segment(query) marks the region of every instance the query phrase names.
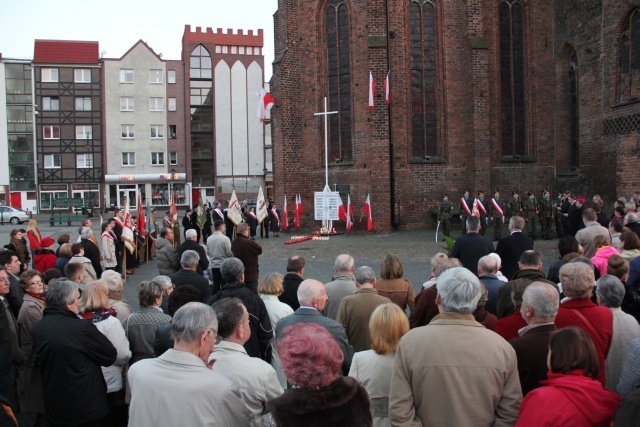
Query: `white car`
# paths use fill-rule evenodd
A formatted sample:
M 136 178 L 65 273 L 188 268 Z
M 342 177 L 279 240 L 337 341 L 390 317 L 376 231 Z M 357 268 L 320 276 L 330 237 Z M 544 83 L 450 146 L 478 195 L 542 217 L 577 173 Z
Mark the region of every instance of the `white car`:
M 5 223 L 9 222 L 14 225 L 22 224 L 22 223 L 31 219 L 31 214 L 20 209 L 10 206 L 0 206 L 0 211 L 1 221 Z

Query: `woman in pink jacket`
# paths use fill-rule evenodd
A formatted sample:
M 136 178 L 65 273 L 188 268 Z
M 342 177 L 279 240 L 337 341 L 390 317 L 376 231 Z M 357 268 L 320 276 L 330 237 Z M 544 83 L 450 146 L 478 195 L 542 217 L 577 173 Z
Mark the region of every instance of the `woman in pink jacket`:
M 617 249 L 611 246 L 609 239 L 605 236 L 599 235 L 594 238 L 594 246 L 596 249 L 596 253 L 591 259 L 594 265 L 599 271 L 601 277 L 607 274 L 608 259 L 613 255 L 619 255 L 620 253 Z

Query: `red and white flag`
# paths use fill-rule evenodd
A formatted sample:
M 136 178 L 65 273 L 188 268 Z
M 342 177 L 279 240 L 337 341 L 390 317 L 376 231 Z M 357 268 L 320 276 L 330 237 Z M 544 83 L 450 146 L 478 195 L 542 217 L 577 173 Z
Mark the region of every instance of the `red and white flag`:
M 296 195 L 296 199 L 294 215 L 294 225 L 296 229 L 300 226 L 300 219 L 302 211 L 301 198 L 300 194 Z
M 384 83 L 385 101 L 387 105 L 390 105 L 390 90 L 389 77 L 389 73 L 388 73 L 385 79 Z
M 138 231 L 141 237 L 144 238 L 146 237 L 146 221 L 145 212 L 142 207 L 141 196 L 140 192 L 138 192 L 137 203 L 138 207 L 137 208 L 137 219 Z
M 373 79 L 372 73 L 370 71 L 369 88 L 369 97 L 368 104 L 369 110 L 373 110 L 374 108 L 374 101 L 375 87 L 376 89 L 375 83 Z
M 346 209 L 344 205 L 340 196 L 338 198 L 338 204 L 339 202 L 338 209 L 338 215 L 340 220 L 346 223 L 347 222 L 346 215 Z
M 257 116 L 263 123 L 266 119 L 266 111 L 271 109 L 273 107 L 275 100 L 264 88 L 262 88 L 259 97 L 258 109 Z
M 350 195 L 348 195 L 348 201 L 346 211 L 346 231 L 350 231 L 353 225 L 352 217 L 353 211 L 352 205 L 350 199 Z
M 473 208 L 474 212 L 478 211 L 478 217 L 480 214 L 480 212 L 486 216 L 487 213 L 485 208 L 482 202 L 481 202 L 477 199 L 474 200 Z
M 178 222 L 178 216 L 176 203 L 175 198 L 175 194 L 172 194 L 172 196 L 170 208 L 170 218 L 173 224 Z
M 135 249 L 134 242 L 134 238 L 133 231 L 131 227 L 131 217 L 129 207 L 129 198 L 125 197 L 124 213 L 122 235 L 122 239 L 124 240 L 124 244 L 127 250 L 132 254 L 134 253 Z
M 287 201 L 286 194 L 284 197 L 284 204 L 282 216 L 283 226 L 283 230 L 286 231 L 288 230 L 288 218 Z
M 367 231 L 371 231 L 373 229 L 372 214 L 371 204 L 370 200 L 370 196 L 368 193 L 366 200 L 363 211 L 367 216 L 367 228 L 366 226 Z

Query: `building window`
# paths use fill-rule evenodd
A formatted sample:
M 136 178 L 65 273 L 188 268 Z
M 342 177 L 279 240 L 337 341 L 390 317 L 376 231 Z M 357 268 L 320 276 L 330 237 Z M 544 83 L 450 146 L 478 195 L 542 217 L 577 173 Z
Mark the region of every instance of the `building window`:
M 88 169 L 93 168 L 93 154 L 80 154 L 76 155 L 76 167 L 85 169 L 90 168 Z
M 626 101 L 633 97 L 637 98 L 640 92 L 637 88 L 640 75 L 640 9 L 636 9 L 631 12 L 625 24 L 620 40 L 619 49 L 620 53 L 618 98 L 620 102 Z
M 89 69 L 75 69 L 74 72 L 74 82 L 77 83 L 91 83 L 91 70 Z
M 435 5 L 429 1 L 418 0 L 410 3 L 409 8 L 411 79 L 410 77 L 411 99 L 411 119 L 412 141 L 411 156 L 420 159 L 429 156 L 436 156 L 440 155 L 438 147 L 437 110 L 436 92 L 437 82 L 437 63 L 436 14 Z
M 247 55 L 253 55 L 253 48 L 251 47 L 247 47 Z
M 120 97 L 120 110 L 123 111 L 134 111 L 134 97 Z
M 164 152 L 152 152 L 151 155 L 151 164 L 156 166 L 160 166 L 165 164 L 164 156 Z
M 120 72 L 120 83 L 127 84 L 133 84 L 134 82 L 134 70 L 130 69 L 121 69 Z
M 245 48 L 244 46 L 240 46 L 239 49 L 239 54 L 243 54 L 241 55 L 245 54 Z
M 43 68 L 41 71 L 41 81 L 44 82 L 58 82 L 59 80 L 59 76 L 58 69 L 52 68 Z
M 61 155 L 59 154 L 47 154 L 49 155 L 44 155 L 44 168 L 47 169 L 60 169 L 61 167 Z
M 168 79 L 167 79 L 169 84 L 175 84 L 176 82 L 176 71 L 174 70 L 168 70 Z
M 76 126 L 76 139 L 91 139 L 92 137 L 92 127 L 89 125 L 79 125 L 81 126 Z
M 525 42 L 524 35 L 525 27 L 523 6 L 520 0 L 502 0 L 499 10 L 500 28 L 500 84 L 502 128 L 501 140 L 503 156 L 518 156 L 527 154 L 526 137 L 525 105 Z
M 193 51 L 190 57 L 190 77 L 193 79 L 212 79 L 212 63 L 210 55 L 206 48 L 199 44 Z
M 68 196 L 67 191 L 44 191 L 40 190 L 40 209 L 44 210 L 53 209 L 63 209 L 61 208 L 55 208 L 53 203 L 55 199 L 62 198 L 67 198 Z
M 177 165 L 178 163 L 178 159 L 177 152 L 170 152 L 170 165 Z
M 43 139 L 60 139 L 60 127 L 56 125 L 47 125 L 43 126 Z
M 122 155 L 122 166 L 135 166 L 135 152 L 123 152 Z
M 152 139 L 161 139 L 165 136 L 164 135 L 163 125 L 151 125 L 150 130 L 150 135 Z
M 168 98 L 168 111 L 176 111 L 177 109 L 177 102 L 176 98 Z
M 149 70 L 149 82 L 153 84 L 159 84 L 163 83 L 163 71 L 159 69 L 153 69 Z
M 133 124 L 125 124 L 121 125 L 121 138 L 124 139 L 131 139 L 135 138 L 135 129 Z
M 59 111 L 60 102 L 59 101 L 59 97 L 50 97 L 46 96 L 42 98 L 42 110 L 45 111 Z
M 78 111 L 91 111 L 92 109 L 92 101 L 91 97 L 76 97 L 75 100 L 75 110 Z
M 150 97 L 149 100 L 149 105 L 150 111 L 156 111 L 160 112 L 164 111 L 164 105 L 163 98 L 161 97 Z
M 348 11 L 344 0 L 330 0 L 326 10 L 327 65 L 327 78 L 330 110 L 340 112 L 329 116 L 329 122 L 330 160 L 352 160 L 351 123 L 351 95 L 350 64 Z M 248 54 L 251 54 L 251 48 L 248 48 Z
M 168 137 L 171 139 L 175 139 L 177 136 L 177 126 L 175 125 L 169 125 L 169 133 Z

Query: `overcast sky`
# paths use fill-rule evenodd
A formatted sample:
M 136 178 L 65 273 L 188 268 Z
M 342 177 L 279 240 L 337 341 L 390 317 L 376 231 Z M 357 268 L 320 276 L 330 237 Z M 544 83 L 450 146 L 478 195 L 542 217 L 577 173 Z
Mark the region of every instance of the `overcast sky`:
M 109 0 L 105 1 L 85 0 L 0 0 L 0 52 L 6 58 L 33 58 L 34 39 L 88 40 L 99 42 L 100 50 L 106 52 L 105 57 L 119 58 L 141 38 L 158 53 L 162 53 L 164 59 L 180 59 L 182 34 L 186 25 L 195 26 L 227 29 L 264 30 L 265 80 L 269 80 L 272 74 L 271 65 L 273 58 L 273 15 L 277 8 L 277 0 L 187 0 L 179 1 L 155 0 Z

